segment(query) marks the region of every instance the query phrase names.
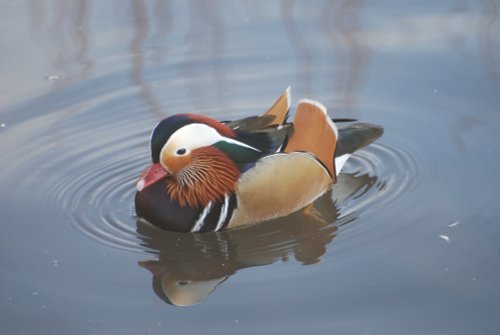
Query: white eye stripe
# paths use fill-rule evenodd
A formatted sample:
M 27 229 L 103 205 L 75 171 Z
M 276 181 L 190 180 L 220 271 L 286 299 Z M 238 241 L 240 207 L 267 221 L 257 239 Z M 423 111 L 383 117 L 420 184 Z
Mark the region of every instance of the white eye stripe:
M 183 148 L 189 151 L 202 147 L 211 145 L 221 140 L 222 136 L 214 129 L 206 125 L 202 124 L 194 124 L 190 124 L 181 128 L 174 133 L 166 143 L 164 147 L 174 146 L 176 152 L 179 149 Z
M 244 143 L 221 135 L 213 128 L 207 125 L 198 123 L 194 123 L 185 126 L 176 131 L 168 140 L 162 149 L 160 156 L 163 156 L 166 150 L 177 154 L 178 151 L 183 149 L 189 152 L 199 148 L 209 146 L 221 141 L 224 141 L 228 143 L 234 144 L 260 152 L 260 150 Z

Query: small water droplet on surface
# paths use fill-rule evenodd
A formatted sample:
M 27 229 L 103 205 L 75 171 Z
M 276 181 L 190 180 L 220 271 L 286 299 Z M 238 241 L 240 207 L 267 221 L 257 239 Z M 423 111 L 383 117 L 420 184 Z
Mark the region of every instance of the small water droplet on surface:
M 55 75 L 50 75 L 46 77 L 46 80 L 52 81 L 60 79 L 60 76 L 58 75 L 53 74 Z
M 52 260 L 51 263 L 52 263 L 54 267 L 58 267 L 59 263 L 59 261 L 55 259 L 56 260 Z
M 5 128 L 6 126 L 6 124 L 5 123 L 2 123 L 1 122 L 0 127 Z
M 454 222 L 448 225 L 448 227 L 454 227 L 458 225 L 459 225 L 459 221 L 454 221 Z
M 450 238 L 448 236 L 444 235 L 439 235 L 439 237 L 449 243 L 450 242 Z

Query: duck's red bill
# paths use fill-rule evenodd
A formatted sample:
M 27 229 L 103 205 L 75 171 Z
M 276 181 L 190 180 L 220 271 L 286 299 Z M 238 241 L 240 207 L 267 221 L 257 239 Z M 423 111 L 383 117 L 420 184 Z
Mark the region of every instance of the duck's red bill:
M 140 178 L 136 185 L 137 191 L 142 191 L 143 189 L 168 176 L 168 172 L 162 167 L 160 163 L 155 163 L 150 166 L 142 173 Z

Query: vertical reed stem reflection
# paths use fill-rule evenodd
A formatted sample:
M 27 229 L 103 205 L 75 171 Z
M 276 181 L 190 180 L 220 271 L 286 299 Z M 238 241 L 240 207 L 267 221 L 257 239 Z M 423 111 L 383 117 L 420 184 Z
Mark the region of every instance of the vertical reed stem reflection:
M 88 24 L 91 12 L 91 3 L 87 0 L 79 0 L 69 1 L 55 0 L 50 2 L 46 2 L 31 0 L 27 6 L 27 11 L 30 23 L 30 28 L 36 42 L 40 44 L 42 51 L 46 52 L 49 62 L 53 64 L 53 69 L 47 75 L 56 75 L 57 80 L 53 80 L 53 89 L 56 90 L 64 88 L 77 81 L 88 78 L 92 71 L 95 62 L 90 58 L 89 53 L 91 47 L 88 36 Z M 47 13 L 49 6 L 52 13 Z M 51 48 L 46 48 L 48 44 Z
M 133 84 L 139 87 L 139 95 L 145 102 L 148 107 L 149 111 L 157 117 L 161 119 L 164 115 L 160 104 L 156 97 L 155 97 L 150 84 L 145 80 L 143 72 L 145 68 L 144 51 L 143 45 L 149 34 L 149 19 L 145 0 L 131 0 L 131 4 L 134 30 L 135 33 L 130 43 L 130 49 L 132 56 L 131 76 Z
M 500 28 L 497 21 L 498 13 L 498 5 L 496 1 L 492 0 L 482 0 L 483 17 L 482 22 L 478 28 L 478 40 L 483 61 L 488 71 L 488 74 L 496 81 L 500 84 L 500 72 L 495 55 L 495 46 L 497 50 L 500 45 L 500 33 L 499 35 Z
M 299 68 L 297 72 L 297 85 L 299 89 L 303 94 L 308 95 L 312 94 L 312 80 L 313 56 L 306 42 L 294 17 L 294 12 L 295 0 L 283 0 L 281 4 L 281 13 L 282 19 L 289 42 L 296 55 L 299 64 Z
M 371 50 L 368 45 L 364 42 L 360 33 L 363 31 L 360 15 L 362 9 L 364 5 L 364 0 L 340 0 L 338 1 L 328 1 L 322 11 L 320 22 L 321 28 L 335 55 L 336 69 L 333 75 L 333 93 L 336 97 L 336 105 L 343 110 L 343 114 L 350 111 L 356 105 L 356 97 L 365 81 L 369 70 L 369 61 L 371 57 Z
M 215 103 L 222 112 L 227 106 L 226 93 L 228 89 L 226 77 L 227 66 L 224 62 L 225 42 L 225 35 L 226 33 L 223 20 L 221 18 L 219 2 L 209 2 L 202 0 L 193 0 L 189 2 L 189 22 L 188 31 L 184 39 L 187 45 L 185 58 L 178 66 L 179 75 L 186 79 L 186 92 L 192 104 L 198 109 L 204 109 L 209 105 L 207 102 Z M 209 98 L 211 94 L 213 98 Z

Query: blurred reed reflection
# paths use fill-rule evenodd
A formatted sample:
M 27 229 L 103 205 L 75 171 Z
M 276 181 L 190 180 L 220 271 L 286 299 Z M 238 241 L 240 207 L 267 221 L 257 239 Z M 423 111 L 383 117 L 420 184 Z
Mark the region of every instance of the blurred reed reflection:
M 152 57 L 153 61 L 160 64 L 166 62 L 165 56 L 168 50 L 168 44 L 163 43 L 166 39 L 173 29 L 173 15 L 171 7 L 173 2 L 167 1 L 158 0 L 154 7 L 154 13 L 156 28 L 151 38 L 155 41 L 155 46 Z
M 336 0 L 319 2 L 313 7 L 308 2 L 283 0 L 277 7 L 256 2 L 240 7 L 245 19 L 253 15 L 247 22 L 253 22 L 249 43 L 253 48 L 268 44 L 267 39 L 285 38 L 291 47 L 297 66 L 294 72 L 295 82 L 290 82 L 304 95 L 315 94 L 317 85 L 326 85 L 334 100 L 334 108 L 341 108 L 344 115 L 355 107 L 360 93 L 367 81 L 375 51 L 380 52 L 395 49 L 410 52 L 414 50 L 448 45 L 459 55 L 470 58 L 472 50 L 476 52 L 487 72 L 496 82 L 500 82 L 499 26 L 498 17 L 499 6 L 495 0 L 449 2 L 450 6 L 438 12 L 400 15 L 393 22 L 382 21 L 365 0 Z M 235 9 L 226 1 L 193 0 L 186 2 L 131 0 L 126 7 L 118 3 L 106 19 L 114 23 L 115 40 L 105 41 L 112 44 L 122 40 L 123 35 L 130 34 L 128 50 L 131 57 L 118 57 L 127 60 L 120 63 L 130 74 L 132 84 L 138 86 L 140 97 L 155 117 L 167 114 L 155 90 L 155 82 L 145 75 L 152 66 L 174 64 L 178 75 L 185 87 L 184 92 L 195 108 L 204 109 L 210 106 L 224 112 L 228 106 L 229 75 L 232 70 L 227 53 L 233 45 L 235 34 L 230 28 L 234 23 L 226 11 Z M 53 89 L 60 89 L 92 77 L 92 71 L 105 60 L 93 59 L 91 55 L 100 54 L 101 50 L 92 49 L 109 43 L 91 43 L 100 38 L 94 23 L 102 24 L 102 3 L 89 0 L 64 1 L 60 0 L 26 0 L 30 28 L 33 38 L 51 65 L 46 77 L 57 79 L 52 81 Z M 265 13 L 274 10 L 281 19 L 285 35 L 277 30 L 264 35 L 259 27 L 264 21 Z M 182 59 L 175 62 L 167 56 L 174 49 L 184 51 Z M 268 55 L 281 56 L 283 51 L 270 49 Z M 306 12 L 309 19 L 304 25 L 302 12 Z M 263 78 L 268 68 L 262 68 Z M 113 60 L 115 55 L 106 55 Z
M 282 0 L 281 16 L 289 42 L 296 55 L 298 64 L 297 75 L 298 88 L 306 95 L 313 94 L 313 83 L 325 79 L 332 84 L 331 95 L 335 97 L 335 108 L 341 108 L 343 115 L 355 106 L 356 98 L 366 78 L 371 51 L 369 45 L 365 44 L 360 33 L 363 29 L 360 14 L 365 2 L 360 0 L 350 1 L 327 1 L 323 7 L 319 7 L 315 14 L 318 18 L 316 24 L 319 29 L 318 33 L 324 36 L 324 42 L 330 46 L 331 53 L 325 53 L 325 48 L 314 44 L 314 37 L 309 35 L 305 36 L 298 21 L 298 13 L 302 8 L 294 1 Z M 331 78 L 324 78 L 324 75 L 319 75 L 318 67 L 321 63 L 317 58 L 323 54 L 327 54 L 327 63 L 333 64 L 333 74 L 329 74 Z M 298 4 L 308 6 L 302 2 Z
M 289 42 L 296 55 L 297 61 L 299 66 L 296 72 L 297 78 L 297 84 L 299 89 L 303 94 L 308 95 L 312 93 L 313 61 L 314 61 L 312 52 L 301 32 L 300 27 L 296 19 L 296 14 L 294 10 L 296 3 L 294 0 L 283 0 L 281 3 L 281 15 L 287 36 Z
M 478 39 L 483 62 L 487 69 L 488 74 L 498 83 L 500 83 L 500 36 L 499 32 L 500 30 L 500 24 L 497 19 L 500 7 L 497 1 L 493 0 L 482 0 L 482 12 L 483 18 L 478 28 Z
M 89 23 L 92 6 L 92 2 L 88 0 L 65 1 L 63 0 L 43 1 L 29 0 L 27 7 L 31 33 L 36 41 L 47 54 L 48 61 L 53 65 L 46 77 L 52 84 L 52 91 L 61 90 L 81 81 L 87 80 L 91 77 L 95 62 L 90 55 L 91 45 L 89 35 Z M 60 126 L 67 119 L 74 116 L 84 110 L 85 106 L 80 104 L 74 104 L 67 107 L 65 111 L 59 119 L 49 127 L 49 136 L 53 139 L 53 143 L 56 147 L 64 142 L 64 128 Z
M 226 94 L 228 89 L 226 76 L 227 78 L 228 67 L 224 63 L 225 57 L 226 31 L 223 19 L 224 17 L 224 5 L 220 2 L 200 0 L 189 0 L 188 30 L 184 38 L 186 49 L 185 58 L 179 63 L 177 68 L 180 76 L 186 79 L 186 92 L 193 106 L 199 109 L 204 109 L 210 104 L 222 111 L 227 107 L 227 103 Z
M 219 109 L 224 110 L 227 105 L 226 100 L 227 86 L 225 76 L 227 69 L 224 65 L 224 56 L 225 32 L 223 22 L 220 18 L 218 3 L 212 3 L 197 0 L 189 2 L 188 8 L 189 12 L 189 27 L 184 39 L 186 47 L 186 56 L 177 66 L 180 77 L 185 78 L 186 94 L 194 106 L 201 109 L 214 102 Z M 158 62 L 168 62 L 166 56 L 170 46 L 165 42 L 168 36 L 174 29 L 174 15 L 171 11 L 171 4 L 164 1 L 157 1 L 153 6 L 151 2 L 143 0 L 131 0 L 131 8 L 133 20 L 134 34 L 130 44 L 130 51 L 132 55 L 132 64 L 131 73 L 132 83 L 140 87 L 139 94 L 146 104 L 150 112 L 159 118 L 163 117 L 168 114 L 156 96 L 150 82 L 144 77 L 148 59 Z M 145 44 L 150 40 L 155 41 L 155 46 L 149 50 L 145 50 Z
M 148 107 L 149 111 L 159 118 L 165 115 L 162 111 L 162 107 L 154 94 L 150 83 L 146 81 L 144 74 L 146 65 L 144 44 L 148 37 L 150 32 L 149 21 L 149 17 L 147 7 L 147 2 L 144 0 L 131 0 L 132 21 L 134 29 L 134 35 L 130 43 L 130 51 L 132 55 L 131 77 L 133 84 L 139 87 L 139 94 Z M 165 34 L 168 30 L 162 29 Z M 160 14 L 160 19 L 164 18 Z
M 340 108 L 344 113 L 349 111 L 356 106 L 356 98 L 367 78 L 372 51 L 370 46 L 364 42 L 361 32 L 364 31 L 361 15 L 362 10 L 365 4 L 364 0 L 340 0 L 338 1 L 328 1 L 322 9 L 320 19 L 320 25 L 325 37 L 332 49 L 335 62 L 333 77 L 332 93 L 335 97 L 335 108 Z
M 462 1 L 453 2 L 447 14 L 447 19 L 440 23 L 437 29 L 441 34 L 447 38 L 449 44 L 457 54 L 467 58 L 470 46 L 467 39 L 474 36 L 477 41 L 473 47 L 477 47 L 482 63 L 490 77 L 500 84 L 500 33 L 500 22 L 498 22 L 498 16 L 500 7 L 497 1 L 493 0 L 481 0 L 480 2 Z M 474 20 L 475 14 L 477 16 Z
M 335 204 L 340 203 L 353 195 L 360 196 L 370 190 L 377 183 L 377 178 L 366 174 L 362 175 L 347 174 L 341 176 L 337 185 L 329 192 L 305 209 L 285 217 L 244 228 L 213 233 L 193 234 L 174 233 L 160 230 L 140 220 L 136 223 L 139 236 L 147 250 L 154 255 L 151 259 L 140 262 L 139 265 L 149 270 L 153 277 L 153 290 L 163 300 L 173 305 L 184 306 L 200 303 L 222 283 L 239 270 L 246 268 L 271 264 L 279 260 L 286 261 L 292 256 L 303 265 L 317 264 L 325 253 L 328 246 L 335 238 L 338 227 L 354 221 L 356 217 L 355 212 L 339 219 L 339 211 Z
M 36 42 L 40 44 L 42 50 L 48 53 L 48 58 L 54 67 L 46 78 L 53 79 L 53 88 L 57 90 L 68 86 L 73 83 L 90 77 L 95 61 L 90 58 L 89 54 L 91 49 L 88 24 L 92 6 L 92 2 L 85 0 L 66 1 L 62 0 L 45 1 L 29 0 L 27 7 L 31 31 Z

